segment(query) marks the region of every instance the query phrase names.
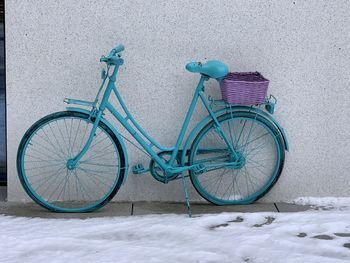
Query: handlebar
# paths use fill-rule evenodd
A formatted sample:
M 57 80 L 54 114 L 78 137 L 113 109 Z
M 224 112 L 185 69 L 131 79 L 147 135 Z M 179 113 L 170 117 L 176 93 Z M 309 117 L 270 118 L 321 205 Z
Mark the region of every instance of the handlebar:
M 123 51 L 125 49 L 123 45 L 121 44 L 119 44 L 119 45 L 112 49 L 109 54 L 108 57 L 110 57 L 114 56 L 118 53 Z
M 117 58 L 116 56 L 117 54 L 123 51 L 124 51 L 125 48 L 124 45 L 120 44 L 118 45 L 110 51 L 109 55 L 106 58 L 105 56 L 101 57 L 100 62 L 104 62 L 108 63 L 111 62 L 115 62 L 116 60 L 120 58 L 120 56 L 119 54 Z
M 118 53 L 124 51 L 125 48 L 124 45 L 120 44 L 114 48 L 115 53 Z

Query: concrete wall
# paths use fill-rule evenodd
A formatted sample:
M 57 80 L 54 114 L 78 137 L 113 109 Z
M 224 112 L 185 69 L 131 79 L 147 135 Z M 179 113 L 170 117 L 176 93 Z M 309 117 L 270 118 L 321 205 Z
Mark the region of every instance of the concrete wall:
M 105 54 L 117 43 L 122 43 L 127 47 L 124 53 L 125 63 L 119 76 L 120 90 L 130 110 L 141 125 L 163 144 L 169 145 L 173 143 L 180 128 L 198 77 L 185 71 L 184 66 L 190 60 L 220 59 L 227 63 L 233 71 L 260 71 L 271 80 L 270 92 L 278 98 L 277 111 L 275 115 L 287 132 L 290 143 L 290 151 L 287 155 L 285 168 L 280 180 L 264 201 L 286 200 L 301 196 L 350 196 L 350 138 L 349 134 L 350 126 L 350 1 L 295 1 L 199 0 L 163 1 L 61 0 L 6 0 L 6 41 L 8 129 L 8 188 L 9 200 L 19 200 L 27 198 L 19 183 L 15 166 L 16 151 L 20 140 L 26 129 L 37 119 L 49 113 L 64 109 L 63 97 L 92 99 L 97 91 L 101 66 L 98 62 L 100 55 Z M 139 177 L 129 174 L 128 181 L 117 196 L 116 200 L 183 200 L 183 192 L 179 181 L 164 185 L 157 183 L 151 176 Z M 145 162 L 145 158 L 128 145 L 130 164 Z M 211 81 L 208 89 L 210 94 L 220 97 L 217 83 Z M 191 199 L 199 199 L 191 187 Z M 200 107 L 198 116 L 203 116 L 204 112 Z

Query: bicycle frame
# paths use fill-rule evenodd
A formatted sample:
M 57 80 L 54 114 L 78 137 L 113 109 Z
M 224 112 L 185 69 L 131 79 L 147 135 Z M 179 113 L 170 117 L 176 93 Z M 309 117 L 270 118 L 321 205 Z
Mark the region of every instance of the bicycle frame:
M 102 70 L 102 82 L 94 101 L 88 101 L 65 99 L 65 103 L 80 105 L 85 107 L 68 106 L 67 110 L 50 114 L 37 121 L 27 130 L 20 143 L 17 153 L 17 169 L 20 181 L 28 195 L 38 204 L 52 211 L 59 212 L 90 212 L 101 207 L 111 200 L 125 181 L 128 174 L 128 156 L 122 137 L 150 156 L 149 169 L 145 169 L 142 164 L 133 165 L 133 174 L 140 174 L 148 172 L 159 182 L 166 183 L 181 178 L 188 212 L 191 217 L 190 202 L 185 179 L 188 173 L 195 190 L 206 200 L 217 205 L 249 204 L 265 195 L 277 181 L 283 168 L 288 142 L 283 129 L 272 117 L 276 100 L 273 96 L 266 98 L 263 104 L 253 105 L 231 105 L 222 100 L 215 100 L 206 97 L 204 83 L 211 78 L 219 81 L 227 77 L 229 70 L 225 64 L 216 60 L 209 61 L 203 64 L 199 62 L 192 62 L 185 65 L 188 71 L 201 74 L 177 139 L 173 146 L 165 147 L 152 138 L 134 119 L 124 102 L 115 84 L 119 68 L 124 62 L 120 55 L 125 46 L 119 45 L 110 51 L 109 55 L 100 57 L 100 62 L 106 62 L 107 71 Z M 197 105 L 199 99 L 202 103 L 208 114 L 187 133 L 190 121 Z M 141 147 L 137 146 L 114 128 L 103 113 L 110 113 L 134 138 Z M 112 95 L 116 97 L 119 105 L 112 105 Z M 97 150 L 94 146 L 104 141 Z M 108 150 L 113 145 L 114 151 Z M 266 111 L 260 109 L 264 106 Z
M 88 106 L 93 106 L 95 121 L 89 137 L 85 145 L 79 154 L 68 162 L 70 166 L 75 166 L 77 163 L 87 151 L 91 144 L 98 125 L 101 120 L 103 112 L 107 109 L 123 126 L 135 139 L 163 170 L 170 174 L 179 173 L 188 170 L 195 169 L 199 170 L 204 168 L 197 164 L 189 166 L 174 166 L 174 162 L 178 154 L 191 118 L 199 98 L 202 101 L 204 106 L 209 113 L 209 115 L 216 124 L 216 128 L 230 149 L 233 155 L 233 161 L 225 164 L 210 165 L 211 167 L 234 166 L 236 165 L 239 158 L 237 153 L 222 129 L 215 114 L 212 110 L 204 93 L 204 82 L 208 80 L 209 76 L 202 75 L 196 88 L 187 113 L 175 145 L 169 148 L 162 146 L 144 131 L 134 119 L 128 110 L 115 85 L 117 73 L 118 73 L 119 66 L 123 64 L 123 60 L 119 57 L 119 62 L 114 67 L 113 73 L 109 76 L 107 74 L 106 78 L 109 77 L 109 80 L 101 101 L 99 108 L 95 108 L 95 103 L 73 100 L 72 103 L 79 102 Z M 113 91 L 126 116 L 124 118 L 109 101 L 109 97 Z M 171 151 L 172 153 L 170 160 L 166 162 L 158 156 L 157 152 L 152 148 L 155 147 L 160 151 Z M 101 87 L 104 85 L 104 81 Z

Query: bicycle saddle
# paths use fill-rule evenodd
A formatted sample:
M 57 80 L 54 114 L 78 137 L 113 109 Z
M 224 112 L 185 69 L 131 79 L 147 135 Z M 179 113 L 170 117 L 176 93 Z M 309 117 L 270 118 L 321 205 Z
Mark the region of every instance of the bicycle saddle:
M 186 69 L 191 72 L 194 73 L 199 73 L 210 77 L 219 80 L 223 79 L 228 73 L 229 71 L 227 66 L 223 63 L 217 60 L 212 60 L 203 64 L 200 62 L 191 62 L 186 65 Z

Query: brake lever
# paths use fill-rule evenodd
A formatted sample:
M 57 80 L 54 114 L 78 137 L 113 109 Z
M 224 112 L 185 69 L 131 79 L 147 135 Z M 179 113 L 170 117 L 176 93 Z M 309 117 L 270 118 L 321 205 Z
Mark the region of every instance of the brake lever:
M 105 57 L 104 55 L 100 58 L 100 62 L 107 62 L 108 61 L 108 57 Z

